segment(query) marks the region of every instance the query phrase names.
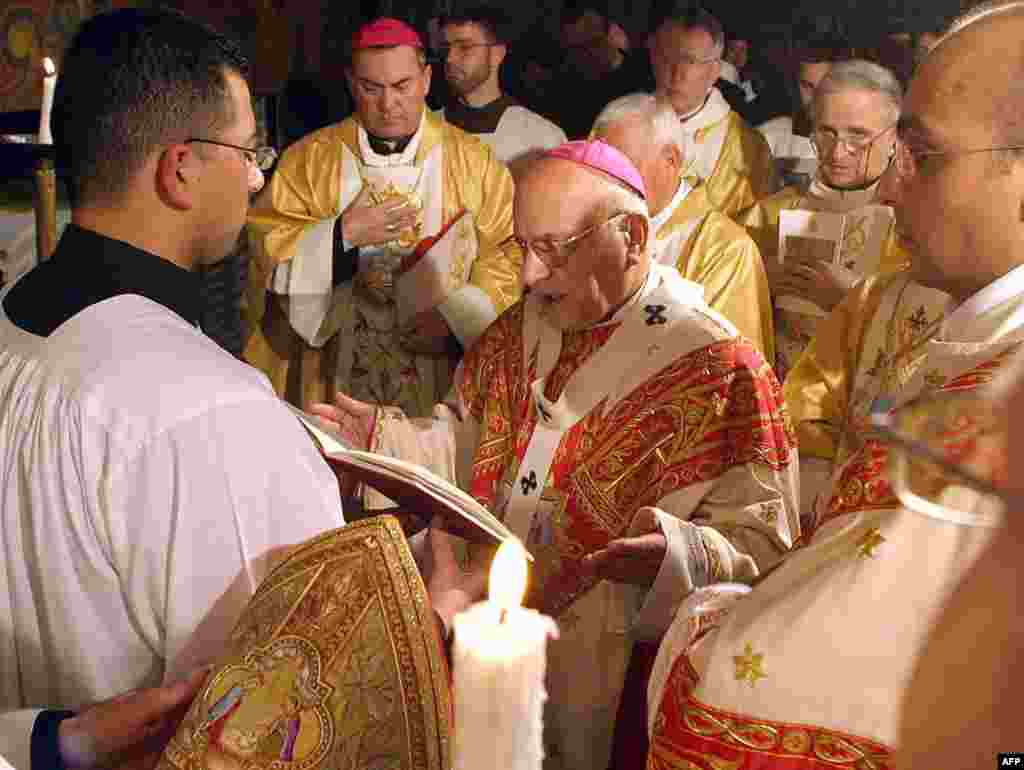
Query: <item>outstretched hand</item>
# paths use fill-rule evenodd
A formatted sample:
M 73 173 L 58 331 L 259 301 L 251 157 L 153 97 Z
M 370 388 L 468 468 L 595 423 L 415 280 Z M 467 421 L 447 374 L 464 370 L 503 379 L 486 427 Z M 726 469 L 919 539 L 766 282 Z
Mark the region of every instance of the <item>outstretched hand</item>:
M 334 404 L 315 403 L 310 406 L 309 411 L 318 418 L 325 427 L 338 433 L 353 448 L 363 450 L 368 449 L 375 420 L 377 407 L 372 404 L 354 399 L 338 391 L 335 395 Z
M 92 768 L 146 769 L 154 767 L 167 743 L 173 735 L 196 694 L 206 679 L 209 669 L 199 669 L 183 680 L 170 685 L 132 691 L 94 705 L 59 724 L 58 740 L 62 759 L 69 770 Z
M 630 527 L 627 537 L 610 541 L 605 548 L 587 555 L 583 560 L 584 567 L 601 579 L 649 588 L 655 581 L 667 551 L 667 540 L 658 525 L 654 509 L 649 507 L 639 509 Z

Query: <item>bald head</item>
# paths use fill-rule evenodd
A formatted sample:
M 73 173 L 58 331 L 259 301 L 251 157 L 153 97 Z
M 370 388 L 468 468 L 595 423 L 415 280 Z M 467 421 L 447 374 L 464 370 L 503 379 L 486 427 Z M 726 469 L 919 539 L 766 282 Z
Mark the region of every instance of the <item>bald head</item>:
M 991 125 L 993 145 L 1024 145 L 1024 48 L 1020 44 L 1024 31 L 1024 2 L 1013 0 L 1009 2 L 989 3 L 982 5 L 954 21 L 950 28 L 935 44 L 923 62 L 915 81 L 933 82 L 936 73 L 944 73 L 946 84 L 943 92 L 956 103 L 958 108 L 971 110 Z

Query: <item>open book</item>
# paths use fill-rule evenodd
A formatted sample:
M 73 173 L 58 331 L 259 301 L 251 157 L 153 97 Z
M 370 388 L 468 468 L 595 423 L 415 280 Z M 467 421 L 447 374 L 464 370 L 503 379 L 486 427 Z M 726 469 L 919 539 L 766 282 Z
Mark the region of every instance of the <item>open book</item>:
M 472 542 L 488 544 L 499 544 L 512 536 L 512 532 L 479 502 L 456 486 L 419 465 L 378 454 L 351 448 L 340 435 L 327 429 L 315 418 L 291 405 L 287 404 L 317 444 L 326 459 L 406 508 L 428 519 L 439 514 L 446 522 L 445 530 Z
M 794 209 L 780 211 L 778 253 L 780 263 L 787 260 L 814 261 L 839 264 L 847 221 L 845 214 Z M 777 307 L 799 313 L 816 316 L 827 316 L 825 312 L 814 303 L 801 297 L 782 295 L 776 302 Z

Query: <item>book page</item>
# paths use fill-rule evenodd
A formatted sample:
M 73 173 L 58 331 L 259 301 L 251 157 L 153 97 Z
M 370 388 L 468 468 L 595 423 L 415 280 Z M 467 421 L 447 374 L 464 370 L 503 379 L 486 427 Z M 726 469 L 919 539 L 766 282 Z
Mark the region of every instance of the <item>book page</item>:
M 445 520 L 445 530 L 471 541 L 496 545 L 513 536 L 512 532 L 484 506 L 464 491 L 422 466 L 392 457 L 350 448 L 340 435 L 323 427 L 316 418 L 288 404 L 288 408 L 293 412 L 317 444 L 328 462 L 341 466 L 360 481 L 376 489 L 405 508 L 429 519 L 438 514 Z
M 778 252 L 780 264 L 788 260 L 812 261 L 839 264 L 846 224 L 846 216 L 838 213 L 794 209 L 780 211 Z M 792 295 L 783 295 L 776 300 L 776 306 L 793 312 L 821 317 L 828 315 L 812 301 Z

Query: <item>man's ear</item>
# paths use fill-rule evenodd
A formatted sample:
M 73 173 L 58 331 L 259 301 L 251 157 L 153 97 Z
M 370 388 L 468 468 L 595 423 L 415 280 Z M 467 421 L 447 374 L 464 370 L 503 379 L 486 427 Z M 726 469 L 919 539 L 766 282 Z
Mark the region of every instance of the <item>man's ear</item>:
M 490 49 L 492 58 L 491 61 L 494 68 L 499 68 L 507 56 L 508 48 L 507 43 L 495 43 Z
M 187 144 L 176 144 L 165 149 L 158 158 L 156 166 L 156 184 L 158 194 L 165 203 L 175 209 L 184 210 L 191 209 L 196 203 L 197 188 L 202 172 L 200 160 L 191 146 Z
M 627 261 L 630 266 L 638 264 L 641 256 L 646 250 L 649 234 L 649 223 L 646 218 L 632 212 L 626 218 Z
M 622 51 L 627 51 L 631 48 L 628 36 L 624 29 L 618 24 L 614 22 L 610 22 L 608 26 L 608 39 L 612 46 Z
M 667 142 L 661 149 L 660 153 L 664 161 L 677 171 L 680 174 L 683 166 L 683 156 L 678 146 L 672 142 Z
M 428 63 L 429 64 L 424 65 L 424 70 L 423 74 L 424 80 L 424 94 L 428 94 L 430 92 L 430 88 L 432 75 L 432 65 Z

